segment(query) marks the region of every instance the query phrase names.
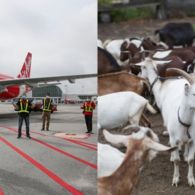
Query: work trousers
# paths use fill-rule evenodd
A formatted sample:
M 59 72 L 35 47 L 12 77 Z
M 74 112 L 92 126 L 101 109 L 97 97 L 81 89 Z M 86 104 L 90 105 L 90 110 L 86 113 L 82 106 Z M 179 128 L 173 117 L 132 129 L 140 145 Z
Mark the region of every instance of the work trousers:
M 85 120 L 88 132 L 92 132 L 92 115 L 85 115 Z
M 19 138 L 22 134 L 22 130 L 23 120 L 25 121 L 26 129 L 26 136 L 30 136 L 29 129 L 29 122 L 30 124 L 29 114 L 24 114 L 26 115 L 20 114 L 19 113 L 18 124 L 18 134 Z
M 50 118 L 51 112 L 45 112 L 47 111 L 43 112 L 42 119 L 42 128 L 44 131 L 45 127 L 45 123 L 46 125 L 46 130 L 49 130 Z

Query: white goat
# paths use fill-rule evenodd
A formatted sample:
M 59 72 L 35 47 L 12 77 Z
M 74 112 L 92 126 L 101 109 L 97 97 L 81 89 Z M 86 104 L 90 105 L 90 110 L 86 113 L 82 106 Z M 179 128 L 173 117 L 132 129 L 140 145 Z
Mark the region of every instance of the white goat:
M 98 97 L 98 129 L 111 129 L 127 125 L 127 123 L 133 124 L 135 125 L 139 125 L 140 118 L 142 114 L 145 107 L 152 113 L 156 113 L 156 110 L 149 104 L 148 100 L 141 96 L 133 92 L 116 92 L 118 93 L 114 93 L 101 96 Z
M 195 81 L 190 75 L 183 71 L 178 69 L 169 69 L 169 72 L 175 72 L 184 77 L 184 79 L 170 79 L 163 82 L 160 81 L 154 67 L 155 67 L 154 63 L 149 57 L 143 62 L 141 64 L 143 73 L 146 74 L 149 80 L 150 84 L 152 84 L 152 90 L 155 97 L 156 102 L 161 111 L 164 123 L 169 133 L 169 141 L 171 146 L 179 146 L 180 149 L 183 144 L 185 147 L 184 158 L 188 163 L 189 168 L 188 171 L 188 184 L 191 186 L 195 186 L 195 181 L 193 173 L 193 165 L 195 150 L 195 121 L 194 117 L 195 105 Z M 173 176 L 172 185 L 178 186 L 179 180 L 179 163 L 180 159 L 179 150 L 176 150 L 171 153 L 171 158 L 170 160 L 174 162 L 174 172 Z
M 113 135 L 106 131 L 103 132 L 107 140 L 111 143 L 115 145 L 123 145 L 127 147 L 127 151 L 124 159 L 121 164 L 117 166 L 111 175 L 98 178 L 98 195 L 122 195 L 131 194 L 132 191 L 138 180 L 140 170 L 146 161 L 149 161 L 153 159 L 159 151 L 164 151 L 173 150 L 173 148 L 168 147 L 161 144 L 157 142 L 158 138 L 151 130 L 147 128 L 141 127 L 141 131 L 128 136 L 117 135 Z M 111 163 L 118 164 L 121 159 L 121 153 L 113 150 L 110 146 L 110 153 L 104 153 L 108 151 L 101 151 L 108 157 L 114 153 L 120 160 L 115 159 L 115 161 L 112 156 L 111 159 L 107 158 L 107 162 L 102 162 L 108 165 L 108 163 L 113 164 Z M 98 172 L 102 170 L 101 162 L 100 162 L 98 168 Z M 98 161 L 102 160 L 100 155 L 98 157 Z
M 117 61 L 120 66 L 123 66 L 128 65 L 129 61 L 129 59 L 127 59 L 127 60 L 123 62 L 120 60 L 121 50 L 121 46 L 125 41 L 127 44 L 126 48 L 127 47 L 128 48 L 130 43 L 134 44 L 138 49 L 141 46 L 141 51 L 143 51 L 143 47 L 140 45 L 142 44 L 142 40 L 140 39 L 131 39 L 125 38 L 127 39 L 119 39 L 110 41 L 105 44 L 103 44 L 105 49 L 110 53 L 112 54 L 112 55 Z

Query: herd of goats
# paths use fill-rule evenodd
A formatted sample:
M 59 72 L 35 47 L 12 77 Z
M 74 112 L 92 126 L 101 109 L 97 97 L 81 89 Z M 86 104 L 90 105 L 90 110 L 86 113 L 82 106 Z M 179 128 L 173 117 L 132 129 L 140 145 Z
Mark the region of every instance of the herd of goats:
M 195 35 L 192 25 L 189 23 L 169 23 L 160 29 L 154 32 L 159 35 L 159 41 L 155 42 L 150 38 L 133 38 L 104 41 L 98 40 L 98 129 L 106 141 L 106 143 L 98 143 L 98 195 L 130 195 L 138 180 L 140 171 L 144 164 L 154 158 L 159 151 L 169 151 L 171 154 L 170 160 L 174 165 L 172 185 L 177 187 L 180 181 L 179 164 L 182 150 L 184 159 L 188 164 L 188 171 L 187 178 L 189 186 L 195 186 L 195 180 L 193 172 L 195 149 L 195 76 L 194 72 L 195 58 L 195 46 L 193 46 L 193 42 Z M 148 111 L 153 114 L 157 112 L 153 105 L 157 107 L 162 116 L 164 125 L 169 138 L 169 142 L 170 146 L 166 146 L 160 143 L 157 135 L 151 128 L 151 124 L 147 116 Z M 125 153 L 120 150 L 125 147 Z M 114 128 L 116 133 L 111 133 Z

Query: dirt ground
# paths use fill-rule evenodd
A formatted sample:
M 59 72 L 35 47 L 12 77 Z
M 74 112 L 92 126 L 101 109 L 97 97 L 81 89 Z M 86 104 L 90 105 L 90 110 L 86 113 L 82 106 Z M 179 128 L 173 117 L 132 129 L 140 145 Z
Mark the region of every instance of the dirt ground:
M 183 161 L 181 161 L 180 166 L 180 174 L 181 174 L 179 186 L 177 187 L 173 187 L 171 186 L 173 170 L 173 164 L 169 161 L 170 155 L 166 153 L 158 155 L 152 162 L 146 165 L 141 174 L 139 183 L 135 190 L 134 189 L 133 195 L 195 195 L 195 187 L 189 187 L 187 181 L 187 174 L 188 168 L 187 164 Z M 107 39 L 115 39 L 131 37 L 141 37 L 152 36 L 155 29 L 157 29 L 161 27 L 168 22 L 172 21 L 177 22 L 190 22 L 195 25 L 195 18 L 183 18 L 181 19 L 175 19 L 163 21 L 155 20 L 136 20 L 118 23 L 102 24 L 98 24 L 98 36 L 101 40 L 105 41 Z M 152 128 L 159 136 L 161 143 L 168 144 L 168 137 L 161 136 L 164 129 L 162 119 L 160 114 L 158 114 L 149 116 L 152 124 Z
M 139 37 L 154 36 L 154 32 L 155 30 L 160 28 L 169 22 L 190 22 L 195 25 L 195 18 L 190 18 L 187 17 L 183 18 L 179 18 L 168 20 L 156 20 L 152 19 L 138 20 L 131 20 L 123 22 L 117 23 L 99 23 L 98 26 L 98 38 L 99 38 L 103 41 L 107 40 L 108 39 L 120 39 L 134 37 Z

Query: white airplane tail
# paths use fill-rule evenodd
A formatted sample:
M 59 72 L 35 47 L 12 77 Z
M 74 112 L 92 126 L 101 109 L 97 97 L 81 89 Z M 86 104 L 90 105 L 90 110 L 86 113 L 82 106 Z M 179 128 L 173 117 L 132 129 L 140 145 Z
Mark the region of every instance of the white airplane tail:
M 16 77 L 19 78 L 29 78 L 30 77 L 31 65 L 31 63 L 32 55 L 29 51 L 25 59 L 24 63 L 18 76 Z

